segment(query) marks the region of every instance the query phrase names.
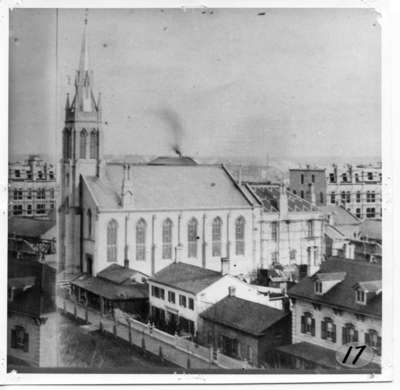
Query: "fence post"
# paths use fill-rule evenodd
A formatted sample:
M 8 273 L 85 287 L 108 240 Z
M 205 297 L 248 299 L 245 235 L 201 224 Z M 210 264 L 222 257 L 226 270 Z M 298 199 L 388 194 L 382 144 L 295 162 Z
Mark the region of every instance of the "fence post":
M 114 319 L 113 330 L 113 334 L 116 338 L 117 336 L 117 324 L 115 320 Z
M 187 359 L 187 369 L 190 369 L 191 367 L 191 362 L 189 356 Z
M 131 326 L 131 321 L 130 323 L 129 319 L 127 320 L 128 326 L 128 337 L 129 343 L 131 346 L 132 342 Z
M 146 349 L 145 340 L 143 335 L 141 342 L 141 346 L 143 354 L 145 353 Z
M 77 318 L 77 305 L 75 301 L 74 306 L 74 308 L 73 313 L 76 320 Z
M 164 363 L 164 360 L 162 347 L 160 344 L 159 349 L 159 357 L 162 363 L 163 361 Z
M 99 325 L 99 329 L 102 334 L 103 331 L 103 324 L 101 320 L 100 319 Z

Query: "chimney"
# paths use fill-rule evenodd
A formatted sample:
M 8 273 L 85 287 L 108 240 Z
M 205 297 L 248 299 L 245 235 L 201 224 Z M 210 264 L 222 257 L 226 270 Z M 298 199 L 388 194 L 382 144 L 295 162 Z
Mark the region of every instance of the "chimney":
M 235 297 L 236 295 L 236 288 L 233 286 L 229 286 L 228 289 L 228 295 L 231 297 Z
M 180 262 L 182 261 L 183 253 L 183 246 L 180 244 L 178 244 L 175 248 L 175 257 L 174 261 L 175 263 Z
M 224 275 L 228 274 L 229 273 L 230 263 L 229 259 L 226 257 L 222 258 L 221 259 L 221 274 Z
M 286 219 L 288 214 L 288 198 L 286 188 L 284 183 L 283 182 L 280 186 L 279 208 L 280 214 L 280 218 L 282 219 Z

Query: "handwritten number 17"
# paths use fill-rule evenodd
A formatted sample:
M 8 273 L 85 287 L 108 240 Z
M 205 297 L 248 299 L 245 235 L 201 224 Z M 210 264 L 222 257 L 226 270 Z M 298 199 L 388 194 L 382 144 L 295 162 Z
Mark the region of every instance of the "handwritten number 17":
M 361 346 L 355 347 L 356 350 L 359 349 L 359 351 L 352 362 L 352 363 L 354 366 L 361 355 L 364 350 L 365 350 L 366 346 L 364 345 L 365 346 Z M 354 347 L 350 346 L 342 362 L 344 364 L 345 364 L 350 355 L 353 348 Z

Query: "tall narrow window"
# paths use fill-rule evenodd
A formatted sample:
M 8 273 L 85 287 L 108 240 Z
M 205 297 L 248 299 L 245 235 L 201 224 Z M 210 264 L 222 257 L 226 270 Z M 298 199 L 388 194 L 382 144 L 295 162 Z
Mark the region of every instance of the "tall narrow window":
M 307 236 L 310 238 L 314 237 L 314 228 L 313 224 L 314 225 L 312 220 L 308 221 L 307 222 Z
M 94 128 L 91 132 L 90 137 L 90 158 L 93 159 L 97 159 L 98 155 L 97 157 L 98 134 L 96 130 Z
M 171 259 L 172 257 L 172 221 L 168 218 L 163 222 L 162 231 L 162 258 L 165 259 Z
M 136 260 L 140 261 L 144 261 L 146 257 L 146 224 L 145 220 L 141 219 L 137 222 L 136 227 Z
M 90 209 L 88 209 L 87 213 L 88 223 L 87 221 L 88 229 L 88 238 L 91 238 L 92 236 L 92 214 Z
M 236 251 L 236 255 L 244 255 L 245 253 L 245 219 L 241 216 L 236 219 L 235 227 Z
M 189 221 L 188 226 L 188 257 L 196 258 L 197 256 L 197 224 L 198 226 L 197 219 L 193 218 Z
M 271 237 L 272 241 L 277 241 L 278 237 L 278 223 L 276 222 L 271 222 Z
M 212 226 L 212 255 L 215 256 L 221 256 L 221 243 L 222 225 L 222 221 L 220 217 L 216 217 L 213 221 Z
M 108 223 L 107 228 L 107 261 L 110 262 L 115 262 L 117 259 L 117 242 L 118 226 L 117 222 L 113 219 Z
M 84 129 L 83 129 L 80 134 L 80 157 L 81 159 L 85 159 L 86 157 L 87 139 L 87 131 Z

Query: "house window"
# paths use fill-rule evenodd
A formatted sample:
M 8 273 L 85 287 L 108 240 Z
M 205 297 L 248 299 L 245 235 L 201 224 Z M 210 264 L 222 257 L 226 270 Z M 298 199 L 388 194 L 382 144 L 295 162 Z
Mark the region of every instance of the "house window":
M 87 136 L 88 136 L 87 132 L 84 128 L 80 133 L 80 158 L 82 159 L 86 159 L 87 140 Z
M 190 310 L 194 310 L 194 302 L 193 298 L 189 298 L 188 301 L 188 307 Z
M 88 226 L 87 224 L 88 228 L 88 237 L 91 238 L 92 236 L 92 214 L 90 209 L 87 210 Z
M 307 312 L 303 314 L 303 316 L 301 318 L 301 333 L 310 335 L 315 336 L 315 319 L 313 318 L 311 313 Z
M 147 225 L 144 219 L 141 219 L 137 222 L 136 227 L 136 260 L 140 261 L 144 261 L 146 257 L 146 229 Z
M 314 230 L 313 221 L 307 221 L 307 234 L 308 238 L 310 238 L 314 237 Z
M 45 199 L 45 189 L 43 188 L 39 189 L 38 189 L 36 194 L 36 198 L 39 199 Z
M 162 288 L 155 286 L 153 286 L 151 287 L 152 295 L 153 296 L 160 299 L 164 300 L 165 296 L 165 290 Z
M 168 292 L 168 302 L 175 304 L 175 292 L 169 291 Z
M 22 351 L 27 352 L 29 352 L 29 334 L 25 332 L 25 331 L 24 327 L 20 326 L 16 326 L 15 328 L 11 330 L 11 348 L 24 350 Z
M 107 228 L 107 261 L 109 262 L 113 262 L 117 261 L 117 240 L 118 226 L 117 222 L 113 219 L 108 223 Z
M 330 318 L 325 318 L 321 323 L 321 338 L 327 340 L 329 340 L 335 343 L 336 341 L 336 326 Z
M 236 251 L 236 255 L 244 255 L 245 253 L 245 219 L 241 216 L 236 219 L 235 226 Z
M 182 295 L 179 295 L 179 305 L 183 307 L 186 307 L 187 305 L 186 300 L 186 296 Z
M 320 203 L 323 204 L 324 202 L 324 196 L 323 192 L 320 192 Z
M 36 207 L 36 214 L 44 214 L 46 213 L 45 204 L 37 204 Z
M 347 181 L 348 177 L 347 179 L 347 175 L 348 174 L 344 173 L 342 175 L 342 182 L 346 183 L 348 180 Z
M 372 172 L 368 172 L 367 174 L 367 178 L 369 181 L 373 180 L 373 173 Z
M 360 182 L 359 178 L 359 174 L 357 173 L 355 173 L 355 180 L 358 184 L 359 180 Z
M 373 349 L 375 350 L 378 355 L 381 355 L 381 338 L 378 334 L 376 330 L 371 329 L 366 333 L 365 334 L 365 344 L 369 346 Z
M 360 208 L 356 208 L 356 216 L 357 218 L 361 218 L 361 209 Z
M 188 226 L 188 257 L 191 258 L 197 258 L 197 251 L 198 247 L 197 240 L 197 230 L 198 224 L 196 219 L 194 218 L 193 218 L 189 221 Z
M 342 344 L 347 344 L 353 342 L 358 342 L 358 332 L 355 328 L 353 324 L 349 323 L 347 323 L 342 329 Z
M 375 218 L 375 208 L 367 208 L 366 210 L 366 214 L 367 218 Z
M 54 199 L 55 195 L 55 190 L 54 189 L 50 189 L 50 198 L 53 199 Z
M 43 172 L 42 171 L 38 171 L 38 177 L 39 179 L 43 179 Z
M 312 174 L 311 179 L 312 179 L 312 183 L 315 183 L 315 176 L 316 175 Z
M 347 192 L 343 191 L 341 193 L 341 201 L 344 203 L 346 200 L 346 193 Z
M 301 174 L 301 184 L 304 184 L 304 174 Z
M 51 171 L 49 173 L 49 179 L 52 180 L 54 179 L 54 173 L 55 172 Z
M 24 212 L 23 211 L 22 205 L 14 205 L 13 208 L 13 214 L 16 215 L 20 215 Z
M 296 260 L 296 251 L 297 250 L 293 249 L 291 250 L 290 250 L 289 254 L 290 260 L 291 262 L 295 262 Z
M 335 181 L 335 175 L 334 173 L 330 173 L 329 175 L 329 179 L 330 183 L 334 183 Z
M 304 198 L 304 192 L 302 189 L 300 192 L 300 196 L 303 200 Z
M 273 241 L 277 241 L 278 237 L 278 223 L 276 222 L 271 222 L 271 240 Z
M 279 252 L 275 251 L 271 253 L 271 258 L 272 264 L 274 264 L 278 263 L 278 253 Z
M 240 358 L 240 344 L 238 340 L 237 339 L 228 337 L 224 335 L 219 335 L 218 342 L 218 347 L 222 352 L 225 355 L 235 358 Z
M 314 288 L 315 286 L 315 293 L 318 294 L 322 294 L 322 282 L 320 281 L 315 281 Z
M 27 191 L 27 199 L 32 199 L 32 191 L 33 190 L 29 189 Z
M 21 174 L 20 176 L 20 170 L 15 170 L 15 176 L 16 178 L 20 178 Z
M 359 203 L 361 202 L 361 192 L 359 191 L 357 191 L 356 196 L 356 202 Z
M 346 202 L 349 203 L 351 202 L 351 193 L 352 192 L 348 191 L 346 193 Z
M 13 192 L 13 199 L 16 200 L 18 199 L 18 192 L 19 191 L 15 190 Z
M 172 223 L 171 219 L 167 218 L 163 223 L 162 228 L 162 258 L 165 259 L 172 259 Z
M 376 191 L 371 191 L 370 198 L 370 202 L 373 203 L 376 201 L 375 192 Z
M 216 217 L 213 221 L 212 226 L 212 256 L 221 256 L 221 245 L 222 225 L 222 221 L 220 217 Z
M 93 159 L 97 159 L 97 146 L 98 142 L 97 137 L 98 139 L 98 135 L 95 129 L 94 128 L 91 132 L 90 137 L 90 158 Z
M 32 214 L 32 204 L 28 204 L 27 207 L 27 214 L 30 215 Z
M 361 290 L 362 289 L 357 289 L 356 292 L 356 303 L 364 305 L 366 304 L 366 295 L 365 291 Z

